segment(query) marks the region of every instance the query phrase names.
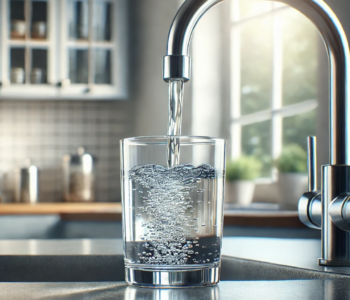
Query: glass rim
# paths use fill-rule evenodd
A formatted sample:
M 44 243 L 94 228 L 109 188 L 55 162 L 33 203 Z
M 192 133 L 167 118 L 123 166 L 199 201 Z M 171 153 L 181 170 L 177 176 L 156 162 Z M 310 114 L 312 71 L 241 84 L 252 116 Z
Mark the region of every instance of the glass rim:
M 145 136 L 125 138 L 120 140 L 121 143 L 126 143 L 136 145 L 166 145 L 169 138 L 180 138 L 180 144 L 184 146 L 189 145 L 213 145 L 217 144 L 226 143 L 226 139 L 215 138 L 206 136 L 168 136 L 164 135 L 162 136 Z

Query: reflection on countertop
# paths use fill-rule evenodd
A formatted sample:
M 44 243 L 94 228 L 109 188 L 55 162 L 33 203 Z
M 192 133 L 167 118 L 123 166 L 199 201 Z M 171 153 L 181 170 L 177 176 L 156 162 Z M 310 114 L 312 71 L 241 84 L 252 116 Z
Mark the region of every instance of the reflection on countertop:
M 50 283 L 0 283 L 1 295 L 6 299 L 37 299 L 59 299 L 63 300 L 78 299 L 98 299 L 129 300 L 133 299 L 142 300 L 160 300 L 200 299 L 203 300 L 266 299 L 273 300 L 288 299 L 293 300 L 297 299 L 318 300 L 338 300 L 349 299 L 350 293 L 349 280 L 336 279 L 338 280 L 318 280 L 274 281 L 222 281 L 217 286 L 201 288 L 158 289 L 142 288 L 127 286 L 126 282 L 114 282 L 64 283 L 60 282 Z
M 0 240 L 0 281 L 23 281 L 27 282 L 60 281 L 72 282 L 77 281 L 118 281 L 124 279 L 123 247 L 122 239 L 70 239 L 66 240 Z M 252 238 L 232 237 L 223 239 L 221 280 L 273 280 L 350 278 L 350 268 L 329 268 L 320 267 L 317 263 L 320 253 L 320 240 L 261 238 Z

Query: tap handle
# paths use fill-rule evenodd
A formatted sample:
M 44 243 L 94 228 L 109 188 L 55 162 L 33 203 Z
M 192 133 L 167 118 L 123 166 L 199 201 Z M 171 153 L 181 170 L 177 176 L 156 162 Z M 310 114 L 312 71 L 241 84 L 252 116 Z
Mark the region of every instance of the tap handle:
M 309 192 L 317 191 L 317 151 L 316 147 L 317 147 L 316 137 L 314 136 L 308 136 L 307 140 L 308 142 L 308 188 Z
M 300 221 L 311 228 L 321 229 L 321 215 L 322 211 L 321 200 L 321 194 L 317 190 L 317 174 L 316 169 L 317 161 L 316 140 L 316 136 L 308 136 L 307 141 L 307 151 L 308 157 L 307 161 L 308 167 L 308 180 L 309 178 L 308 189 L 309 191 L 303 194 L 299 200 L 298 209 Z

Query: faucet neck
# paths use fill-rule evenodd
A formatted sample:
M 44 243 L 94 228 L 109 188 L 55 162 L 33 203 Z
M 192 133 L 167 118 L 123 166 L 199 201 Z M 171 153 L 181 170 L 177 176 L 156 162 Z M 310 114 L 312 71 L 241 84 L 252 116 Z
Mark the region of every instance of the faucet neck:
M 226 1 L 224 0 L 188 0 L 183 3 L 181 7 L 178 11 L 174 19 L 169 32 L 167 48 L 167 55 L 172 55 L 189 56 L 189 50 L 194 28 L 199 20 L 209 9 L 217 4 Z
M 330 92 L 330 165 L 350 165 L 350 156 L 348 151 L 350 142 L 349 107 L 349 47 L 347 39 L 343 29 L 338 19 L 328 5 L 321 0 L 270 0 L 283 3 L 289 5 L 302 13 L 316 25 L 324 41 L 328 53 L 331 85 Z M 189 48 L 194 28 L 199 20 L 209 9 L 226 0 L 186 0 L 176 15 L 170 29 L 167 47 L 167 54 L 164 59 L 164 81 L 177 78 L 186 81 L 190 79 L 190 67 Z

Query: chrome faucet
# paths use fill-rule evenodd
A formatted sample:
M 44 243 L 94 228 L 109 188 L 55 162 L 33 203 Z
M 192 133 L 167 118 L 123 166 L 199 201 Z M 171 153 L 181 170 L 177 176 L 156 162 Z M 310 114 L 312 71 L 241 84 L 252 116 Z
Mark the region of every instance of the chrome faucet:
M 349 146 L 350 140 L 349 87 L 349 45 L 343 29 L 338 19 L 328 5 L 321 0 L 271 0 L 286 4 L 298 10 L 314 23 L 323 39 L 328 53 L 331 86 L 330 91 L 330 164 L 322 166 L 321 192 L 317 192 L 316 167 L 316 140 L 313 136 L 308 138 L 309 191 L 302 196 L 299 201 L 299 217 L 302 222 L 312 228 L 321 229 L 322 233 L 322 253 L 318 264 L 328 266 L 350 266 L 350 203 L 350 159 Z M 191 60 L 189 54 L 189 48 L 194 28 L 199 20 L 209 9 L 226 0 L 186 0 L 177 13 L 170 29 L 167 47 L 167 54 L 164 58 L 164 65 L 163 76 L 165 81 L 180 79 L 185 82 L 190 79 L 191 67 Z

